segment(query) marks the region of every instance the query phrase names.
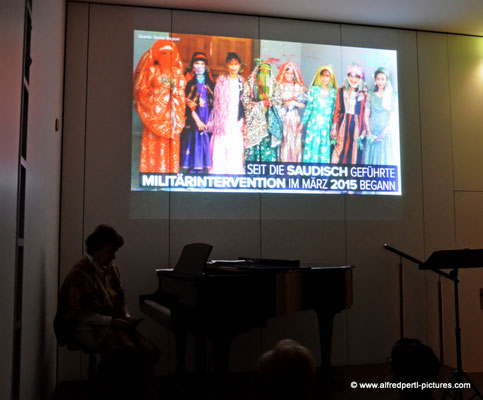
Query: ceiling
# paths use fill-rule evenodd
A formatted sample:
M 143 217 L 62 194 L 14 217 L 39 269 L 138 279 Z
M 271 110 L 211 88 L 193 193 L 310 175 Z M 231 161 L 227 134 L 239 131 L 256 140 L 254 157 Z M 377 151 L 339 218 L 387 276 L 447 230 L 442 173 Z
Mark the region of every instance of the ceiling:
M 288 17 L 302 19 L 359 24 L 374 26 L 382 26 L 483 36 L 483 0 L 290 0 L 240 0 L 236 1 L 230 0 L 77 0 L 79 1 L 112 4 L 132 5 L 219 12 L 265 16 Z

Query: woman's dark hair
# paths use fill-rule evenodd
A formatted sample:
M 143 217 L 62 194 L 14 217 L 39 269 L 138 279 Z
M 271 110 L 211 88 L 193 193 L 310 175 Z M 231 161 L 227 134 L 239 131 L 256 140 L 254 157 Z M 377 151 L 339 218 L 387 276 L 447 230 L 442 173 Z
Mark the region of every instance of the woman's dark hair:
M 240 58 L 236 52 L 229 52 L 226 58 L 226 62 L 227 64 L 230 63 L 231 60 L 236 59 L 241 65 L 242 63 L 242 62 Z
M 376 71 L 374 74 L 374 79 L 377 79 L 377 76 L 381 74 L 385 75 L 387 80 L 389 80 L 389 78 L 385 72 L 381 71 Z M 374 90 L 374 92 L 378 92 L 379 88 L 377 85 L 375 85 Z M 386 85 L 387 87 L 387 83 L 386 81 Z
M 86 250 L 89 255 L 92 255 L 92 252 L 100 250 L 106 246 L 111 244 L 118 248 L 122 247 L 124 243 L 122 236 L 117 233 L 113 227 L 106 225 L 100 225 L 95 228 L 94 232 L 90 234 L 87 238 L 85 242 L 86 246 Z
M 202 61 L 205 63 L 206 67 L 206 71 L 207 71 L 208 71 L 208 59 L 205 53 L 201 52 L 194 52 L 191 59 L 190 63 L 186 69 L 185 70 L 185 74 L 190 73 L 192 73 L 193 69 L 193 66 L 196 61 Z M 205 76 L 206 74 L 207 73 L 205 71 Z

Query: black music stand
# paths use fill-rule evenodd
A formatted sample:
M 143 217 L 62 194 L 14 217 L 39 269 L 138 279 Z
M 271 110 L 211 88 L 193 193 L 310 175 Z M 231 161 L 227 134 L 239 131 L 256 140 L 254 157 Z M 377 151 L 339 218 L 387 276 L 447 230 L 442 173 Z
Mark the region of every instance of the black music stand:
M 457 367 L 452 376 L 451 381 L 453 387 L 457 383 L 462 383 L 463 379 L 470 383 L 472 388 L 475 393 L 467 400 L 470 400 L 476 397 L 483 400 L 483 397 L 469 377 L 462 368 L 461 347 L 461 333 L 459 312 L 458 269 L 463 268 L 470 268 L 483 267 L 483 249 L 442 250 L 433 252 L 426 262 L 422 262 L 386 244 L 385 243 L 384 248 L 419 265 L 420 270 L 430 270 L 452 281 L 454 286 L 455 324 Z M 450 392 L 449 388 L 445 390 L 442 400 L 449 396 L 456 400 L 463 400 L 462 388 L 454 388 L 453 396 Z M 448 275 L 440 269 L 453 269 Z

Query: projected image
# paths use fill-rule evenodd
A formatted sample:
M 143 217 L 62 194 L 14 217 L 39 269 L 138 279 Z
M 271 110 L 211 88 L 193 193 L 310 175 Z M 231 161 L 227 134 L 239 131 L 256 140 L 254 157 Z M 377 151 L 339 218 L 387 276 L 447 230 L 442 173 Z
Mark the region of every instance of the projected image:
M 397 53 L 393 50 L 373 49 L 302 43 L 158 32 L 134 31 L 132 150 L 132 190 L 159 190 L 237 192 L 401 194 L 399 131 L 397 85 Z

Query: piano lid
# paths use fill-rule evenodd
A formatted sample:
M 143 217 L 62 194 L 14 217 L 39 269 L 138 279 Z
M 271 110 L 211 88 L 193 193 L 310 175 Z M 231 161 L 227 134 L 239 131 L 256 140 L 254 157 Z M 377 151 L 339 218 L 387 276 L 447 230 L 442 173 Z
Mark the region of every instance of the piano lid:
M 202 243 L 191 243 L 183 247 L 180 257 L 177 263 L 174 268 L 174 272 L 184 274 L 195 276 L 200 276 L 203 272 L 210 253 L 213 247 L 211 245 Z
M 265 259 L 257 258 L 250 258 L 240 257 L 239 259 L 229 260 L 212 260 L 207 263 L 207 268 L 214 269 L 240 271 L 271 271 L 288 270 L 300 268 L 300 261 L 298 260 Z

